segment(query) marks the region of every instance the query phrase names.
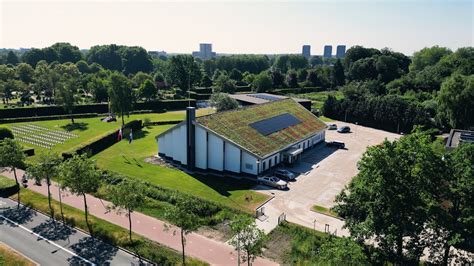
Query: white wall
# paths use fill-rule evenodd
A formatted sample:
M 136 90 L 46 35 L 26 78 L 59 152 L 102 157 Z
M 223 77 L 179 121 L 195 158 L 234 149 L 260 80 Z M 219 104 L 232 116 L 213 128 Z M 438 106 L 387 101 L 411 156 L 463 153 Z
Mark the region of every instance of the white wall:
M 187 159 L 186 152 L 187 154 L 186 145 L 186 126 L 187 125 L 183 124 L 169 131 L 163 135 L 158 138 L 158 142 L 159 152 L 164 154 L 169 157 L 170 157 L 174 160 L 181 162 L 183 164 L 187 164 Z
M 207 147 L 207 131 L 202 128 L 198 126 L 195 126 L 195 161 L 196 165 L 195 166 L 202 169 L 207 169 Z
M 257 175 L 257 158 L 244 151 L 242 151 L 242 157 L 241 172 Z M 252 167 L 249 170 L 248 166 Z
M 225 170 L 234 172 L 239 173 L 240 173 L 240 149 L 236 147 L 228 142 L 225 142 Z
M 222 139 L 211 133 L 208 133 L 208 168 L 220 171 L 223 171 L 224 156 L 223 155 L 223 147 L 224 143 Z

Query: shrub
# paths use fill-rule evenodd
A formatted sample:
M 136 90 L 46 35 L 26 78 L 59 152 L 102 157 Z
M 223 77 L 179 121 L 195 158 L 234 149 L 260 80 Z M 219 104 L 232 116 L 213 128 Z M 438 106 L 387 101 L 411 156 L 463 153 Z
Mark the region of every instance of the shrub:
M 6 177 L 0 175 L 0 197 L 8 197 L 17 193 L 19 188 L 19 185 L 13 180 Z
M 2 127 L 0 127 L 0 140 L 2 140 L 6 138 L 10 138 L 12 139 L 14 138 L 13 134 L 10 129 Z

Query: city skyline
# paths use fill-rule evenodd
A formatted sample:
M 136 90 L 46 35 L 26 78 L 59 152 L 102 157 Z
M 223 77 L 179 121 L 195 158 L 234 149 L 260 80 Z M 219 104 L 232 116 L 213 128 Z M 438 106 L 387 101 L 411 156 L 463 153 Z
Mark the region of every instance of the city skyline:
M 256 3 L 244 2 L 202 2 L 124 1 L 120 2 L 104 1 L 94 1 L 82 3 L 74 1 L 38 1 L 34 2 L 22 1 L 2 1 L 0 5 L 1 12 L 0 41 L 0 48 L 43 48 L 58 42 L 68 42 L 82 49 L 87 49 L 94 45 L 108 44 L 112 43 L 133 46 L 141 46 L 150 51 L 165 51 L 169 53 L 191 53 L 199 43 L 212 43 L 215 51 L 222 54 L 299 54 L 303 44 L 311 45 L 313 55 L 322 55 L 324 45 L 329 44 L 333 46 L 344 44 L 349 48 L 354 45 L 359 45 L 381 49 L 385 47 L 410 55 L 415 51 L 435 45 L 444 46 L 453 50 L 473 44 L 473 1 L 426 1 L 420 0 L 397 3 L 392 1 L 338 1 L 334 2 L 320 1 L 293 3 L 264 1 Z M 282 16 L 297 19 L 287 19 L 281 20 Z

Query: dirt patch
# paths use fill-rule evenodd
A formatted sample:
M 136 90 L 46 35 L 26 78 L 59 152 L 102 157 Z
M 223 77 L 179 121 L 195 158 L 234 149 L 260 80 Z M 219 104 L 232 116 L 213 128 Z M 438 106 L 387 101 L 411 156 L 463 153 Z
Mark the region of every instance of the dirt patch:
M 285 264 L 285 256 L 289 253 L 291 246 L 292 237 L 286 233 L 282 230 L 277 230 L 272 231 L 269 236 L 269 239 L 266 245 L 266 248 L 263 253 L 264 257 L 266 257 L 275 261 L 281 265 L 288 265 L 287 263 Z
M 152 156 L 144 159 L 145 162 L 148 163 L 157 165 L 170 168 L 174 168 L 174 166 L 170 163 L 162 158 L 158 156 Z
M 232 235 L 230 227 L 226 224 L 222 223 L 219 224 L 214 226 L 203 226 L 198 229 L 197 233 L 204 236 L 208 238 L 214 239 L 221 242 L 226 242 L 230 239 Z

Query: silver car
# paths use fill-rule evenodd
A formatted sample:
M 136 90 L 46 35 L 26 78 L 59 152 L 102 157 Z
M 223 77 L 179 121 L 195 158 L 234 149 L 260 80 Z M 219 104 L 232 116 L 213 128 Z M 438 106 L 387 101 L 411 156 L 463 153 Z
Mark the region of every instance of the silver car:
M 265 176 L 261 177 L 257 177 L 258 183 L 277 188 L 283 190 L 287 188 L 287 182 L 284 181 L 276 177 L 272 176 Z
M 282 178 L 283 179 L 290 181 L 295 180 L 295 174 L 292 172 L 288 170 L 284 169 L 276 169 L 274 172 L 275 175 Z

